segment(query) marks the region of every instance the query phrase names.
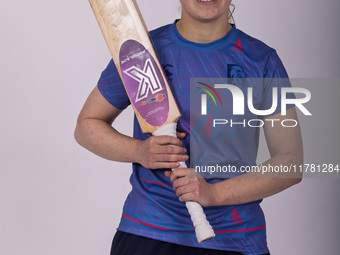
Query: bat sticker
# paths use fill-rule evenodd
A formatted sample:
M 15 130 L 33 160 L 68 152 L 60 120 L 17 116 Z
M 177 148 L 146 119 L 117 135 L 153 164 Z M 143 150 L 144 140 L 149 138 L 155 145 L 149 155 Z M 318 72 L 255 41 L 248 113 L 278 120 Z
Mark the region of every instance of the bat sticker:
M 143 101 L 142 104 L 142 105 L 151 104 L 149 103 L 159 102 L 164 101 L 162 100 L 166 97 L 165 96 L 164 94 L 157 94 L 157 96 L 149 99 L 147 101 Z
M 120 65 L 123 81 L 130 97 L 130 99 L 138 112 L 146 122 L 154 126 L 161 126 L 166 122 L 169 112 L 169 104 L 165 82 L 161 71 L 150 53 L 145 48 L 142 44 L 134 40 L 127 40 L 121 46 L 119 55 Z M 153 103 L 158 102 L 157 108 Z

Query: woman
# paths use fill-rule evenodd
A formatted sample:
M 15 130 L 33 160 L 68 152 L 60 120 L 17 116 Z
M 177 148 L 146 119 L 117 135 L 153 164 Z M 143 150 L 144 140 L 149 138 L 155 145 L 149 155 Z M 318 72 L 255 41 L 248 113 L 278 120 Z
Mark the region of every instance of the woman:
M 132 190 L 125 203 L 122 218 L 113 242 L 111 254 L 269 254 L 266 239 L 265 220 L 259 204 L 263 198 L 273 195 L 299 182 L 301 177 L 289 178 L 278 178 L 274 175 L 264 179 L 258 174 L 244 174 L 254 178 L 239 178 L 206 180 L 202 178 L 190 178 L 190 168 L 175 169 L 172 173 L 166 169 L 179 167 L 178 161 L 188 161 L 190 125 L 189 109 L 190 87 L 190 79 L 232 77 L 235 68 L 242 73 L 241 77 L 258 78 L 284 78 L 288 75 L 275 51 L 261 42 L 245 34 L 228 23 L 231 0 L 180 0 L 182 7 L 181 19 L 151 32 L 151 37 L 166 73 L 175 98 L 183 115 L 178 124 L 178 138 L 167 136 L 154 137 L 142 133 L 135 118 L 133 138 L 121 134 L 111 127 L 112 122 L 130 103 L 112 60 L 103 72 L 96 88 L 92 91 L 79 116 L 75 133 L 76 140 L 83 146 L 101 157 L 115 161 L 133 163 L 133 173 L 130 179 Z M 272 126 L 267 120 L 263 126 L 271 156 L 263 165 L 302 164 L 302 142 L 299 128 L 285 128 L 279 125 Z M 238 166 L 247 162 L 250 166 L 255 164 L 258 142 L 258 128 L 249 131 L 233 133 L 232 142 L 226 142 L 220 156 Z M 216 233 L 216 237 L 201 244 L 197 243 L 192 224 L 184 204 L 185 201 L 197 201 L 205 208 L 206 214 Z M 265 110 L 271 106 L 271 82 L 256 88 L 260 92 L 253 95 Z M 263 119 L 297 119 L 294 108 L 288 108 L 286 116 L 281 116 L 279 106 L 276 111 Z M 254 137 L 246 143 L 242 142 L 246 137 Z M 226 133 L 225 141 L 229 141 L 230 134 Z

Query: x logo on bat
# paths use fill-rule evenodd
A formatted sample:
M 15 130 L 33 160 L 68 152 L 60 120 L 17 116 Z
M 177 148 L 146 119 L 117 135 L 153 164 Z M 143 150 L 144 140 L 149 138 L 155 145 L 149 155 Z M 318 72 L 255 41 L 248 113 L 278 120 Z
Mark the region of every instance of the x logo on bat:
M 137 102 L 143 99 L 147 98 L 150 92 L 153 94 L 160 92 L 163 89 L 151 60 L 152 59 L 147 59 L 144 66 L 144 69 L 142 70 L 135 66 L 131 67 L 123 72 L 132 78 L 139 83 L 139 85 L 136 97 L 135 102 Z

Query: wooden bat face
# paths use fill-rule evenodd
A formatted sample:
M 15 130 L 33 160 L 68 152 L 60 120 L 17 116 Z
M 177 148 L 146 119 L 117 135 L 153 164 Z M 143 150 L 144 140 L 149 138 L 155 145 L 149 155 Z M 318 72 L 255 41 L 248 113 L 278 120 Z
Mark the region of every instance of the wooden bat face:
M 126 90 L 138 120 L 141 128 L 144 133 L 152 133 L 160 127 L 166 124 L 176 122 L 181 116 L 166 79 L 161 66 L 158 60 L 142 17 L 137 5 L 134 0 L 89 0 L 105 39 L 115 64 L 124 84 Z

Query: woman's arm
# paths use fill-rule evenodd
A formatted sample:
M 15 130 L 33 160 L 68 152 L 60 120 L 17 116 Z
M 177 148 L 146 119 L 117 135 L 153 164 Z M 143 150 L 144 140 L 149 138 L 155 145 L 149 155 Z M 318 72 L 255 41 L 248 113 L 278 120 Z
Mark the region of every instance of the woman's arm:
M 179 166 L 178 162 L 187 160 L 189 158 L 185 154 L 186 150 L 181 147 L 182 143 L 178 138 L 168 136 L 152 137 L 144 141 L 129 137 L 120 133 L 111 126 L 114 121 L 121 111 L 107 102 L 96 87 L 91 93 L 85 103 L 78 117 L 75 133 L 75 139 L 79 144 L 99 156 L 113 161 L 126 162 L 134 162 L 142 164 L 143 166 L 151 169 L 162 168 L 175 168 Z M 180 139 L 184 134 L 180 133 L 179 135 Z M 177 145 L 175 146 L 168 146 L 170 145 Z
M 196 201 L 205 206 L 213 206 L 242 204 L 262 199 L 280 192 L 301 181 L 302 173 L 248 173 L 241 176 L 223 181 L 218 183 L 212 184 L 207 183 L 203 178 L 192 178 L 190 175 L 190 169 L 178 169 L 173 172 L 166 172 L 166 174 L 173 181 L 173 185 L 180 200 L 181 201 Z M 283 127 L 280 125 L 271 126 L 271 121 L 266 121 L 264 130 L 271 158 L 262 164 L 263 166 L 300 165 L 303 163 L 303 150 L 301 134 L 299 126 L 294 127 Z M 295 108 L 289 108 L 285 117 L 278 114 L 269 118 L 273 119 L 297 119 Z

